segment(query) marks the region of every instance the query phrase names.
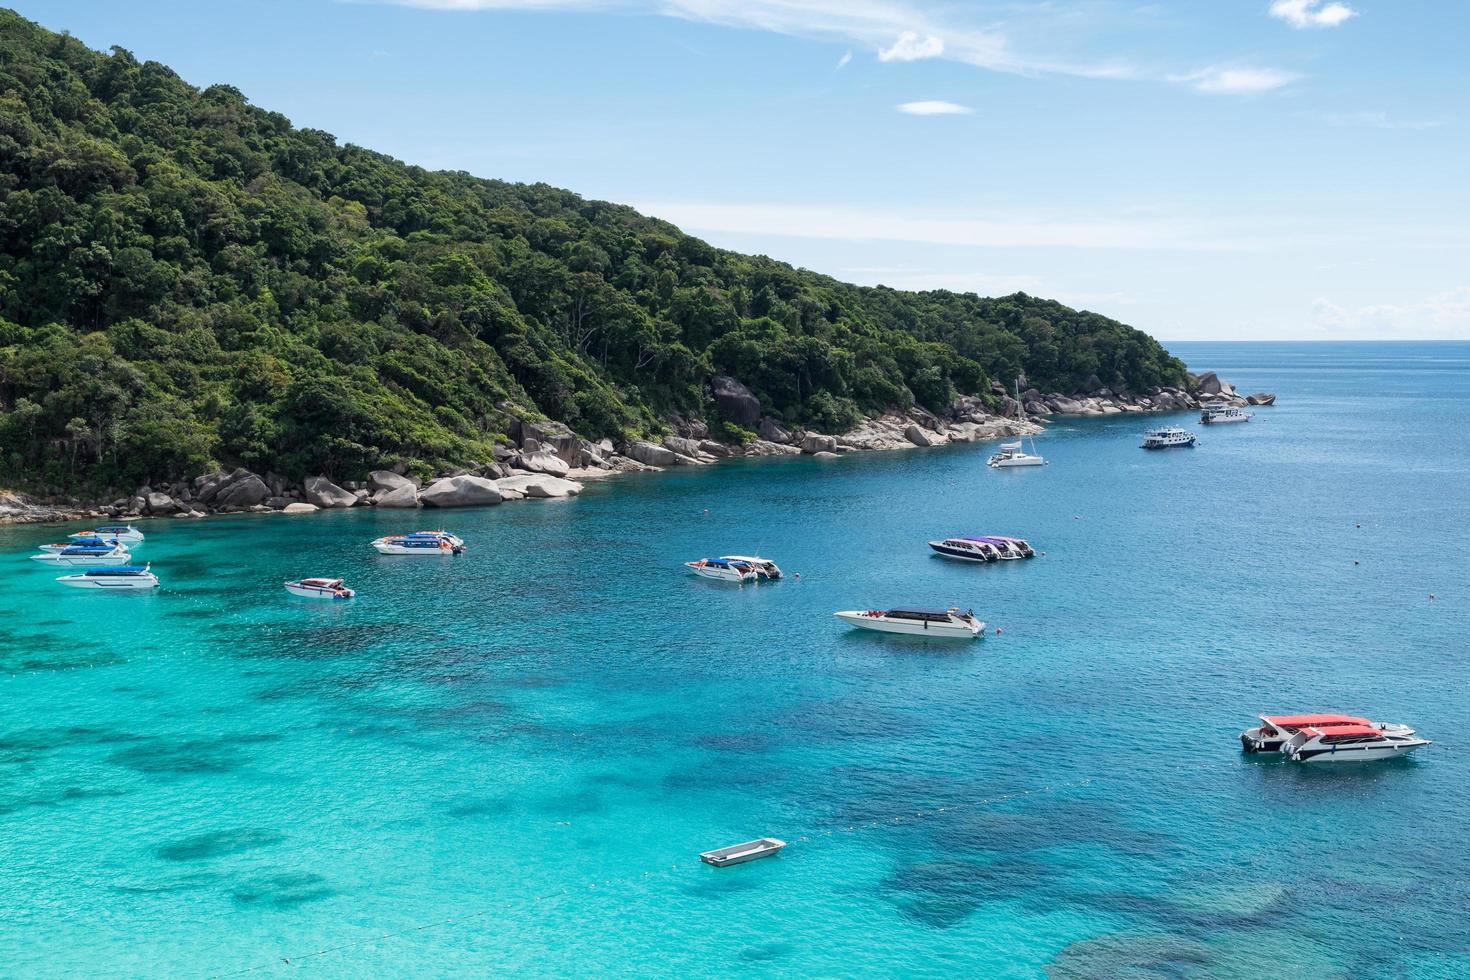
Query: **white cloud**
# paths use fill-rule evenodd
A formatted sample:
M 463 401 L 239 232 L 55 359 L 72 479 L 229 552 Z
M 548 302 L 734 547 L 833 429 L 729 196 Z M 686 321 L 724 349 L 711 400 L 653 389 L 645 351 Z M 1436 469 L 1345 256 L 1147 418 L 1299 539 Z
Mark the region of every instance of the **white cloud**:
M 1337 27 L 1357 14 L 1355 10 L 1340 2 L 1329 2 L 1325 3 L 1321 0 L 1274 0 L 1268 11 L 1270 16 L 1282 20 L 1298 29 Z
M 944 41 L 935 35 L 921 35 L 914 31 L 903 31 L 891 46 L 879 50 L 878 57 L 881 62 L 899 61 L 904 62 L 940 57 L 944 50 Z
M 855 242 L 894 241 L 970 247 L 1064 247 L 1094 249 L 1170 249 L 1204 251 L 1236 251 L 1259 248 L 1261 241 L 1178 220 L 1128 219 L 1093 221 L 1023 215 L 956 217 L 949 213 L 885 212 L 864 206 L 647 201 L 634 203 L 638 210 L 665 219 L 688 230 L 732 234 L 765 235 Z
M 1444 125 L 1444 121 L 1423 119 L 1397 119 L 1382 111 L 1360 111 L 1347 113 L 1332 113 L 1325 116 L 1325 121 L 1334 126 L 1345 127 L 1360 127 L 1391 130 L 1422 130 L 1436 128 Z
M 970 107 L 951 102 L 939 100 L 920 100 L 896 105 L 897 110 L 907 114 L 923 116 L 940 115 L 954 115 L 969 114 L 974 111 Z
M 1388 303 L 1346 308 L 1323 297 L 1313 303 L 1314 322 L 1326 334 L 1339 337 L 1365 337 L 1395 339 L 1470 339 L 1470 287 L 1460 287 L 1435 294 L 1422 300 L 1398 304 Z
M 1282 88 L 1297 80 L 1299 76 L 1293 73 L 1269 68 L 1220 67 L 1216 66 L 1179 76 L 1173 76 L 1171 80 L 1186 83 L 1198 91 L 1210 94 L 1261 94 Z
M 834 70 L 841 70 L 851 63 L 853 56 L 852 50 L 847 50 L 841 57 L 837 63 Z

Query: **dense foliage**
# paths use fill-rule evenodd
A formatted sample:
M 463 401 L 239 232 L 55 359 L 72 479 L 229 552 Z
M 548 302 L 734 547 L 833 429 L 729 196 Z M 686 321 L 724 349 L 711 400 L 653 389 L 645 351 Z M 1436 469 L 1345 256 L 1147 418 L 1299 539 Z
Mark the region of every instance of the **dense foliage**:
M 745 382 L 779 421 L 838 430 L 866 413 L 918 404 L 934 409 L 1022 372 L 1044 389 L 1074 390 L 1089 376 L 1135 389 L 1180 380 L 1184 367 L 1147 336 L 1114 321 L 1020 294 L 1000 299 L 855 287 L 765 258 L 725 252 L 631 210 L 541 185 L 519 185 L 412 167 L 251 106 L 229 85 L 196 90 L 165 67 L 114 48 L 108 56 L 0 10 L 0 482 L 101 487 L 191 475 L 217 464 L 349 476 L 399 459 L 430 467 L 485 459 L 507 425 L 506 407 L 565 421 L 587 437 L 657 432 L 671 412 L 714 419 L 707 379 L 727 373 Z

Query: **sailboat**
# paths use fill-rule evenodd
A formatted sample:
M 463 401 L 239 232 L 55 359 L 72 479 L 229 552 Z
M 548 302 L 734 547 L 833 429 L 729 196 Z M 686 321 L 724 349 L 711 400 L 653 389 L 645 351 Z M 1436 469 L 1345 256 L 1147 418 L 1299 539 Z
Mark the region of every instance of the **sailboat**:
M 1015 442 L 1001 444 L 1000 451 L 992 455 L 987 462 L 988 467 L 995 468 L 1025 467 L 1046 465 L 1049 461 L 1035 452 L 1034 437 L 1031 437 L 1031 453 L 1024 452 L 1022 439 Z M 1018 421 L 1025 422 L 1024 411 L 1021 407 L 1019 387 L 1019 379 L 1016 381 L 1016 400 L 1018 407 Z

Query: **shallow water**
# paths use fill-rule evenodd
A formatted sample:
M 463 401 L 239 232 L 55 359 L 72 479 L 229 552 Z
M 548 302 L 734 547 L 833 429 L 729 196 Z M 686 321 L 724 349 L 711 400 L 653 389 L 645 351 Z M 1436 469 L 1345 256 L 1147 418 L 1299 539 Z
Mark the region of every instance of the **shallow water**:
M 152 561 L 165 587 L 147 595 L 98 595 L 62 589 L 23 557 L 62 529 L 0 528 L 0 857 L 0 958 L 6 974 L 454 973 L 767 975 L 980 975 L 992 977 L 1442 977 L 1470 975 L 1470 771 L 1456 735 L 1470 724 L 1466 701 L 1470 345 L 1178 345 L 1191 365 L 1282 397 L 1249 425 L 1203 430 L 1199 449 L 1145 454 L 1136 443 L 1151 419 L 1058 420 L 1038 444 L 1054 465 L 1031 472 L 986 470 L 984 445 L 853 457 L 742 462 L 592 484 L 581 498 L 450 513 L 356 512 L 149 522 L 137 557 Z M 1261 710 L 1345 709 L 1414 724 L 1437 744 L 1400 763 L 1325 772 L 1241 754 L 1234 736 Z M 961 646 L 849 632 L 829 613 L 914 601 L 968 605 L 1004 634 Z M 1031 561 L 972 567 L 929 555 L 927 538 L 979 532 L 1023 534 L 1047 554 Z M 757 550 L 802 577 L 740 590 L 683 575 L 686 558 Z M 380 558 L 365 543 L 380 533 L 442 522 L 471 547 L 455 560 Z M 792 842 L 779 858 L 720 871 L 698 864 L 697 852 L 763 834 Z M 304 574 L 344 574 L 361 597 L 335 605 L 291 599 L 279 582 Z

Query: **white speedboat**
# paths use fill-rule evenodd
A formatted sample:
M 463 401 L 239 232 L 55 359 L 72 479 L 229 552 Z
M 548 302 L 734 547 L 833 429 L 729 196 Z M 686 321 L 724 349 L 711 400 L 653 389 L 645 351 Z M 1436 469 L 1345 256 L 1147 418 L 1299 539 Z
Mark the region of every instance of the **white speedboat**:
M 98 547 L 70 547 L 58 552 L 45 552 L 31 556 L 31 560 L 58 567 L 94 567 L 126 565 L 132 559 L 127 549 L 119 545 Z
M 1147 430 L 1140 448 L 1151 449 L 1157 449 L 1183 447 L 1193 447 L 1196 442 L 1196 435 L 1182 428 L 1176 427 L 1161 427 Z
M 1402 757 L 1419 748 L 1432 743 L 1415 735 L 1391 733 L 1372 726 L 1303 727 L 1280 750 L 1292 760 L 1304 763 L 1334 763 L 1380 761 Z
M 53 543 L 40 546 L 41 551 L 51 553 L 58 553 L 69 548 L 80 547 L 105 548 L 114 548 L 123 543 L 117 539 L 111 538 L 94 537 L 76 537 L 64 543 Z
M 909 607 L 884 610 L 854 611 L 840 611 L 833 614 L 854 627 L 882 632 L 952 639 L 973 639 L 982 635 L 985 625 L 970 612 L 960 613 L 957 608 L 935 609 Z
M 990 456 L 986 464 L 992 468 L 1030 467 L 1047 465 L 1048 461 L 1043 457 L 1035 453 L 1034 437 L 1030 437 L 1032 452 L 1028 453 L 1023 450 L 1023 440 L 1018 439 L 1015 443 L 1001 443 L 1000 451 Z M 1026 422 L 1024 411 L 1020 406 L 1019 378 L 1016 383 L 1017 421 Z
M 289 581 L 284 583 L 285 589 L 293 595 L 306 598 L 333 599 L 348 599 L 355 596 L 355 591 L 345 586 L 341 578 L 304 578 L 298 581 Z
M 1202 406 L 1201 416 L 1200 420 L 1202 424 L 1215 424 L 1247 422 L 1253 418 L 1253 414 L 1231 405 L 1213 403 Z
M 1304 728 L 1314 728 L 1320 730 L 1348 727 L 1370 727 L 1387 734 L 1407 736 L 1414 736 L 1414 730 L 1408 726 L 1399 724 L 1375 723 L 1361 717 L 1330 713 L 1289 715 L 1259 715 L 1262 724 L 1244 731 L 1239 735 L 1244 751 L 1248 753 L 1282 751 L 1285 744 Z
M 747 562 L 725 558 L 706 558 L 700 560 L 685 562 L 685 566 L 701 577 L 713 580 L 741 584 L 747 581 L 754 581 L 758 577 L 755 568 Z
M 929 541 L 928 545 L 936 552 L 945 557 L 974 562 L 991 562 L 999 560 L 1001 556 L 997 547 L 983 538 L 971 537 L 956 537 L 935 541 Z
M 56 580 L 71 587 L 98 590 L 130 590 L 151 589 L 159 586 L 159 580 L 151 571 L 149 566 L 117 566 L 113 567 L 94 569 L 77 574 L 60 577 Z
M 461 554 L 466 549 L 463 541 L 454 535 L 441 531 L 423 531 L 402 535 L 386 536 L 373 541 L 372 546 L 380 553 L 387 555 L 402 555 L 423 556 Z
M 138 544 L 144 540 L 144 534 L 131 525 L 109 525 L 100 526 L 93 530 L 85 531 L 70 535 L 72 539 L 91 537 L 100 537 L 106 539 L 115 539 L 130 544 Z
M 1015 556 L 1022 558 L 1031 558 L 1035 556 L 1035 550 L 1023 539 L 1001 536 L 991 536 L 984 539 L 994 542 L 998 542 L 1004 545 Z
M 755 572 L 757 581 L 775 581 L 783 577 L 783 573 L 777 564 L 770 560 L 755 556 L 721 556 L 721 560 L 732 562 L 744 563 L 750 566 Z

